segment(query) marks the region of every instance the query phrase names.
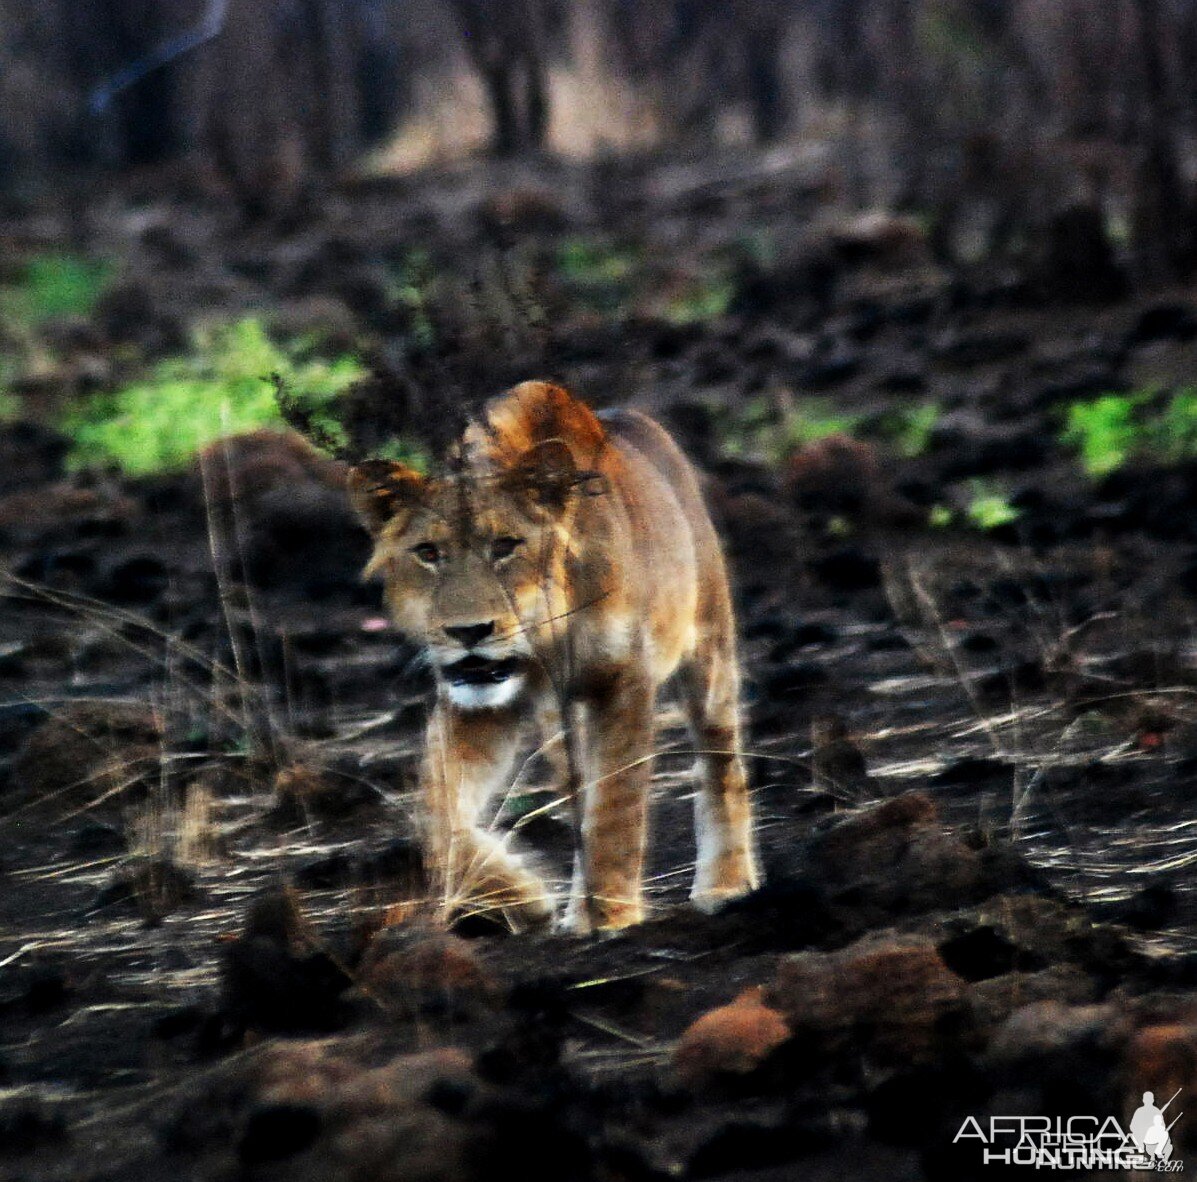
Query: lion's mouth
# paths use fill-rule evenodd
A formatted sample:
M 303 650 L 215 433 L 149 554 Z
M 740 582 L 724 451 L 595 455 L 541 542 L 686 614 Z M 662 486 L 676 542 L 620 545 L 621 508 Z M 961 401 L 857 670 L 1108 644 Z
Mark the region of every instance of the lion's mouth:
M 452 686 L 480 686 L 500 684 L 514 675 L 518 670 L 520 662 L 514 658 L 500 659 L 490 659 L 474 655 L 470 655 L 442 669 L 443 676 Z

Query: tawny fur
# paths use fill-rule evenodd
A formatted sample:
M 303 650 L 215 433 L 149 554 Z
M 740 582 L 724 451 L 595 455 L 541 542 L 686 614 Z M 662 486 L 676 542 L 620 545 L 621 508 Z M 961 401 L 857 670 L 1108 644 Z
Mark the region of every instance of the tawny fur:
M 541 924 L 552 916 L 551 896 L 542 880 L 478 821 L 489 800 L 509 784 L 525 717 L 534 717 L 547 741 L 560 731 L 562 709 L 575 721 L 582 783 L 582 825 L 565 925 L 576 930 L 623 927 L 644 918 L 642 885 L 656 694 L 666 680 L 677 677 L 704 775 L 696 800 L 697 864 L 691 899 L 708 909 L 751 890 L 757 883 L 750 802 L 740 750 L 739 675 L 731 599 L 724 559 L 692 468 L 662 427 L 634 410 L 596 414 L 561 388 L 543 382 L 525 382 L 492 403 L 463 438 L 447 478 L 425 478 L 399 464 L 372 461 L 350 472 L 350 492 L 376 543 L 368 571 L 382 575 L 389 608 L 399 629 L 426 646 L 439 682 L 427 738 L 422 780 L 429 848 L 446 907 L 495 908 L 517 927 Z M 452 680 L 453 665 L 466 657 L 508 663 L 518 672 L 494 685 L 460 685 Z M 469 630 L 491 624 L 485 636 Z

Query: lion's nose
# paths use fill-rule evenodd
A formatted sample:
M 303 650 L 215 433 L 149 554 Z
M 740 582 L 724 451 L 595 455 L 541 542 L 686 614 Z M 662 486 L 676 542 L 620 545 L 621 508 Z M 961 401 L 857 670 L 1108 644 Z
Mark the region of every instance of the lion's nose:
M 447 626 L 442 630 L 452 639 L 460 643 L 466 648 L 470 648 L 480 643 L 489 637 L 494 631 L 494 621 L 461 626 Z

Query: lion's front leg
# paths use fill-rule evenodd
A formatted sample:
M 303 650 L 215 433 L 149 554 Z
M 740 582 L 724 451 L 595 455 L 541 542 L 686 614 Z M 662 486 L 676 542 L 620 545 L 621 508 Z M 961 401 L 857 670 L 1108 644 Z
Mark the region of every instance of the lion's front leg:
M 625 671 L 585 704 L 582 845 L 576 856 L 570 899 L 564 925 L 576 931 L 621 928 L 641 921 L 644 916 L 642 892 L 653 737 L 653 688 L 644 675 Z
M 520 730 L 518 716 L 507 710 L 460 711 L 443 702 L 438 704 L 429 723 L 423 777 L 428 843 L 434 888 L 446 917 L 459 912 L 500 915 L 516 930 L 544 925 L 552 916 L 552 901 L 543 881 L 508 850 L 502 838 L 479 827 L 479 815 L 495 793 L 505 787 L 517 750 Z
M 682 669 L 681 681 L 692 731 L 704 777 L 695 799 L 696 847 L 696 871 L 691 897 L 698 908 L 710 912 L 758 887 L 759 880 L 750 795 L 741 750 L 738 669 L 729 619 L 723 636 L 698 653 L 691 664 Z

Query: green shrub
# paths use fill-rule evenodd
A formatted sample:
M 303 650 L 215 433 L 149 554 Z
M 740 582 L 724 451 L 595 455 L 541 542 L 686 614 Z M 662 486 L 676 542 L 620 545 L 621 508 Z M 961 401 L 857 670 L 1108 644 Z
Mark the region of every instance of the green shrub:
M 726 314 L 736 294 L 736 284 L 729 278 L 722 276 L 712 276 L 689 284 L 685 291 L 670 298 L 664 309 L 664 319 L 673 324 L 683 326 L 704 322 Z
M 1197 455 L 1197 388 L 1187 387 L 1174 392 L 1165 407 L 1146 425 L 1145 450 L 1151 457 L 1167 463 L 1176 463 Z
M 299 347 L 283 348 L 271 341 L 258 319 L 249 318 L 197 334 L 193 353 L 159 362 L 148 378 L 119 390 L 91 397 L 67 413 L 62 427 L 74 442 L 67 461 L 72 468 L 115 465 L 130 475 L 173 470 L 185 465 L 198 450 L 220 437 L 265 427 L 282 429 L 283 425 L 270 376 L 277 374 L 295 396 L 320 407 L 330 404 L 347 386 L 365 375 L 355 358 L 345 355 L 329 361 L 303 356 Z M 330 415 L 328 428 L 334 433 L 340 429 Z
M 1020 511 L 1012 505 L 1006 496 L 984 482 L 979 480 L 972 483 L 972 498 L 965 511 L 967 519 L 975 528 L 986 531 L 998 528 L 1016 522 L 1021 516 Z
M 642 260 L 640 252 L 634 248 L 613 245 L 582 238 L 570 238 L 558 248 L 556 261 L 558 270 L 582 303 L 596 311 L 612 314 L 622 311 L 631 301 Z
M 852 435 L 860 424 L 861 416 L 838 412 L 822 399 L 804 399 L 781 411 L 766 398 L 753 398 L 734 411 L 717 408 L 712 412 L 722 451 L 734 456 L 753 456 L 771 463 L 781 463 L 800 448 L 837 434 Z
M 1137 458 L 1165 464 L 1177 463 L 1197 456 L 1197 387 L 1184 387 L 1173 391 L 1164 402 L 1158 389 L 1149 388 L 1126 394 L 1107 394 L 1093 400 L 1073 403 L 1069 406 L 1060 439 L 1062 443 L 1077 450 L 1087 474 L 1097 477 L 1104 476 Z
M 783 416 L 779 436 L 783 456 L 803 447 L 835 435 L 853 435 L 861 422 L 862 415 L 837 412 L 821 400 L 806 399 L 799 402 Z
M 1065 426 L 1060 438 L 1062 443 L 1077 450 L 1087 473 L 1092 476 L 1102 476 L 1122 466 L 1141 442 L 1142 428 L 1136 417 L 1138 408 L 1147 396 L 1108 394 L 1091 401 L 1073 403 L 1069 406 Z
M 602 285 L 623 283 L 631 278 L 639 265 L 639 253 L 631 248 L 604 244 L 575 237 L 563 243 L 558 251 L 558 265 L 563 275 L 569 280 L 582 285 Z
M 427 251 L 417 248 L 408 251 L 400 261 L 389 269 L 389 287 L 388 294 L 394 303 L 407 309 L 410 314 L 410 343 L 420 348 L 428 348 L 435 342 L 435 332 L 428 308 L 430 292 L 433 285 L 433 266 L 431 257 Z
M 111 279 L 113 268 L 109 263 L 66 254 L 45 254 L 32 259 L 24 266 L 19 284 L 0 290 L 0 319 L 8 325 L 29 328 L 56 317 L 88 315 Z
M 951 509 L 941 502 L 932 506 L 928 514 L 928 524 L 931 528 L 940 529 L 945 529 L 951 526 L 954 520 L 954 515 Z
M 941 409 L 937 403 L 925 403 L 899 408 L 884 415 L 880 424 L 880 433 L 900 455 L 906 458 L 915 458 L 927 451 L 934 431 L 941 417 Z

